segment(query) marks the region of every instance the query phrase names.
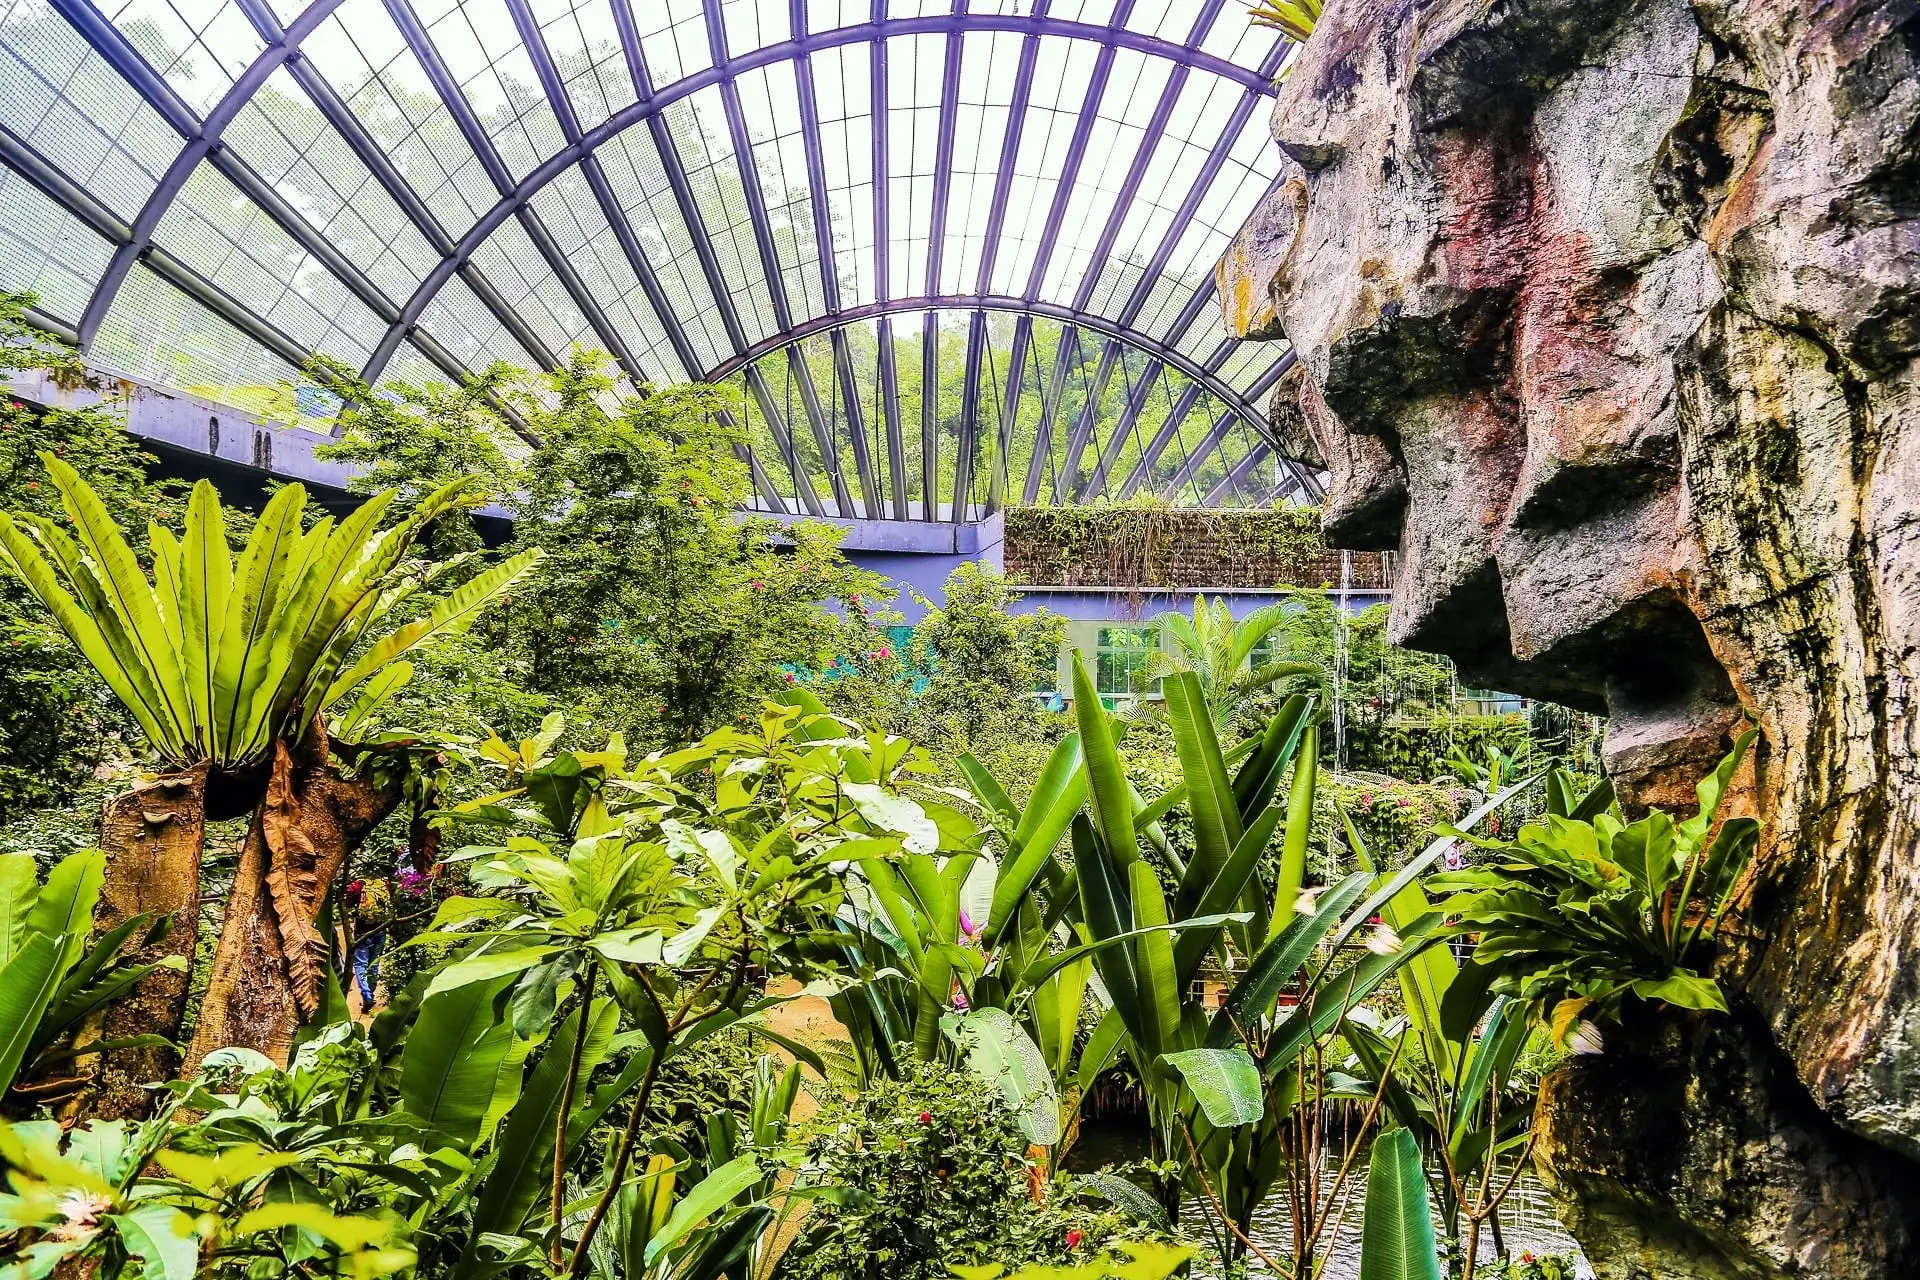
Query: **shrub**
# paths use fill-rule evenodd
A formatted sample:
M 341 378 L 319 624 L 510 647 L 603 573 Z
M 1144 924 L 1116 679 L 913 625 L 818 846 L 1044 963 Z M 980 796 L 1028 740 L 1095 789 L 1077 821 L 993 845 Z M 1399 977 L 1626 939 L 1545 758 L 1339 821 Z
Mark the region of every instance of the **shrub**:
M 842 1187 L 852 1194 L 816 1202 L 800 1238 L 779 1264 L 781 1280 L 949 1280 L 951 1264 L 1062 1262 L 1093 1253 L 1124 1232 L 1126 1221 L 1113 1211 L 1087 1208 L 1067 1194 L 1065 1184 L 1042 1205 L 1033 1201 L 1025 1140 L 995 1087 L 964 1071 L 932 1062 L 912 1062 L 901 1079 L 879 1079 L 857 1096 L 831 1098 L 805 1127 L 808 1160 L 801 1174 L 811 1184 Z

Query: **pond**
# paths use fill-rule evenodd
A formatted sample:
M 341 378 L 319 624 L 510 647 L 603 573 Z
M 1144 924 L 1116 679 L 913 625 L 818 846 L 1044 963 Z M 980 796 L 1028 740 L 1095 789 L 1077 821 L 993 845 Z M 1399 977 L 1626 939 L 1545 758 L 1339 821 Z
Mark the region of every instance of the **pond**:
M 1511 1257 L 1528 1250 L 1536 1254 L 1578 1254 L 1578 1246 L 1556 1218 L 1552 1198 L 1532 1170 L 1523 1174 L 1500 1208 L 1502 1233 Z M 1347 1180 L 1352 1190 L 1343 1214 L 1336 1210 L 1339 1221 L 1337 1234 L 1330 1226 L 1331 1242 L 1323 1241 L 1321 1248 L 1326 1259 L 1320 1280 L 1355 1280 L 1359 1273 L 1366 1170 L 1364 1159 L 1357 1160 Z M 1090 1171 L 1106 1164 L 1146 1159 L 1148 1152 L 1144 1133 L 1135 1127 L 1113 1122 L 1084 1128 L 1066 1163 L 1071 1171 Z M 1291 1222 L 1284 1195 L 1270 1197 L 1256 1215 L 1250 1237 L 1262 1248 L 1282 1260 L 1291 1247 Z M 1183 1204 L 1182 1219 L 1194 1234 L 1204 1238 L 1209 1208 L 1196 1197 Z M 1200 1261 L 1194 1266 L 1193 1275 L 1204 1280 L 1219 1280 L 1222 1274 L 1217 1262 Z M 1483 1262 L 1495 1256 L 1490 1233 L 1483 1231 L 1480 1251 Z M 1255 1261 L 1247 1274 L 1251 1277 L 1269 1276 L 1273 1273 Z M 1326 1171 L 1323 1183 L 1330 1184 L 1339 1172 L 1337 1158 Z M 1593 1275 L 1583 1258 L 1577 1259 L 1577 1273 L 1584 1278 Z

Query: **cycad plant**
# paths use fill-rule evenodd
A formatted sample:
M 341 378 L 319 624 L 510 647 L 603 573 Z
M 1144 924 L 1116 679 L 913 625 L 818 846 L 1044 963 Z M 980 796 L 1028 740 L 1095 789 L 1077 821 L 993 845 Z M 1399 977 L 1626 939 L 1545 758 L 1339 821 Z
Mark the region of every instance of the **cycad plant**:
M 1182 671 L 1195 675 L 1206 707 L 1217 729 L 1226 727 L 1233 714 L 1261 691 L 1281 680 L 1299 676 L 1324 677 L 1323 667 L 1310 662 L 1272 660 L 1259 654 L 1262 644 L 1288 629 L 1298 617 L 1297 607 L 1285 601 L 1261 607 L 1242 620 L 1236 620 L 1226 600 L 1195 597 L 1192 620 L 1174 611 L 1162 616 L 1172 644 L 1150 654 L 1146 671 L 1148 680 L 1159 680 Z
M 192 492 L 182 538 L 156 524 L 147 531 L 152 577 L 97 495 L 70 465 L 43 454 L 69 526 L 36 515 L 0 515 L 0 560 L 27 585 L 135 719 L 159 761 L 159 776 L 108 806 L 100 842 L 109 859 L 101 925 L 111 929 L 144 909 L 170 917 L 171 930 L 138 957 L 147 962 L 193 954 L 196 933 L 200 850 L 206 817 L 258 812 L 227 908 L 221 950 L 226 976 L 209 992 L 206 1029 L 252 1047 L 285 1051 L 293 1004 L 311 1010 L 319 898 L 348 851 L 394 803 L 371 778 L 348 780 L 331 763 L 323 716 L 365 686 L 369 697 L 389 695 L 405 665 L 395 661 L 437 634 L 462 626 L 533 564 L 531 552 L 482 572 L 403 626 L 390 625 L 419 582 L 406 558 L 422 531 L 439 516 L 475 501 L 465 480 L 444 486 L 384 530 L 393 494 L 379 494 L 341 521 L 325 515 L 306 525 L 304 488 L 289 484 L 270 499 L 237 557 L 228 550 L 227 521 L 214 486 L 202 479 Z M 171 1032 L 184 1012 L 184 977 L 167 982 L 162 1008 L 107 1015 L 107 1036 Z M 146 1100 L 134 1081 L 110 1082 L 100 1111 L 140 1110 Z M 225 1006 L 243 972 L 254 990 L 250 1016 L 231 1023 Z M 273 946 L 286 952 L 279 964 L 254 953 Z

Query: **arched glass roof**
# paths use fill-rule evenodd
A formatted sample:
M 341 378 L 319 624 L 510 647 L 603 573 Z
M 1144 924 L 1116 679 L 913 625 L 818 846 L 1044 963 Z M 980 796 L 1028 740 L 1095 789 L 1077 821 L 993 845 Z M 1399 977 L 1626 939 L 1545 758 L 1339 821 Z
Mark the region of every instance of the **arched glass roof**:
M 0 286 L 38 292 L 42 323 L 73 338 L 103 367 L 244 406 L 288 382 L 316 349 L 381 378 L 442 379 L 495 361 L 551 369 L 576 345 L 608 350 L 633 382 L 702 378 L 740 385 L 761 505 L 773 510 L 900 519 L 972 519 L 1008 502 L 1062 502 L 1156 491 L 1189 503 L 1258 504 L 1314 487 L 1310 475 L 1273 455 L 1257 406 L 1291 355 L 1226 339 L 1214 301 L 1213 264 L 1275 180 L 1264 109 L 1288 45 L 1250 24 L 1238 0 L 175 0 L 0 0 Z M 324 421 L 325 397 L 301 395 L 301 408 Z

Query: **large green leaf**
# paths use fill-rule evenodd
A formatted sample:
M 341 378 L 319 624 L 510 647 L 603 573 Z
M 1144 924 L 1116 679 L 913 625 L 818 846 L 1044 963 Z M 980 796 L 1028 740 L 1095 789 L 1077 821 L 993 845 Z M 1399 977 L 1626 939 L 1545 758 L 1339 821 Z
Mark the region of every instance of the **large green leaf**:
M 0 854 L 0 968 L 10 962 L 30 935 L 27 930 L 28 917 L 39 895 L 36 861 L 30 853 Z
M 44 933 L 34 933 L 0 973 L 0 1093 L 10 1088 L 51 998 L 59 983 L 61 939 Z
M 943 1029 L 966 1052 L 969 1070 L 998 1090 L 1029 1142 L 1050 1147 L 1061 1138 L 1059 1099 L 1052 1074 L 1038 1047 L 1005 1009 L 985 1008 L 961 1016 L 948 1014 L 942 1019 Z
M 513 1045 L 514 1033 L 497 998 L 513 982 L 511 976 L 499 976 L 428 994 L 402 1054 L 400 1096 L 407 1111 L 459 1142 L 470 1142 L 477 1136 L 493 1098 L 501 1062 Z
M 1436 1243 L 1418 1145 L 1411 1130 L 1396 1128 L 1376 1137 L 1371 1154 L 1363 1228 L 1360 1280 L 1441 1280 Z
M 322 701 L 322 709 L 329 707 L 387 664 L 438 635 L 462 629 L 503 592 L 531 570 L 542 554 L 539 548 L 531 548 L 485 571 L 440 599 L 427 616 L 395 630 L 374 643 L 356 663 L 333 681 Z
M 1142 1049 L 1150 1055 L 1158 1055 L 1176 1047 L 1182 1018 L 1182 991 L 1174 965 L 1172 939 L 1166 927 L 1171 922 L 1156 872 L 1143 858 L 1127 866 L 1136 925 L 1145 932 L 1134 944 L 1137 953 L 1136 966 L 1143 1025 Z
M 1454 1080 L 1459 1066 L 1459 1043 L 1445 1031 L 1444 1000 L 1460 969 L 1449 947 L 1431 947 L 1424 950 L 1400 970 L 1397 976 L 1410 1019 L 1425 1048 L 1428 1060 L 1437 1067 L 1443 1080 Z M 1432 910 L 1432 903 L 1417 881 L 1410 882 L 1384 904 L 1380 915 L 1385 923 L 1396 931 L 1405 930 Z M 1380 871 L 1348 814 L 1336 804 L 1350 847 L 1364 870 Z
M 1264 1097 L 1258 1067 L 1243 1046 L 1229 1048 L 1200 1048 L 1165 1054 L 1160 1060 L 1184 1079 L 1210 1124 L 1219 1129 L 1252 1123 L 1261 1119 L 1265 1112 Z
M 1087 796 L 1087 775 L 1081 763 L 1078 734 L 1071 734 L 1055 748 L 1035 786 L 1015 833 L 1016 847 L 1005 863 L 995 884 L 984 942 L 990 948 L 999 941 L 1021 902 L 1043 870 Z
M 193 1220 L 190 1215 L 171 1205 L 148 1203 L 136 1206 L 126 1213 L 111 1215 L 109 1219 L 115 1226 L 128 1254 L 141 1262 L 140 1280 L 192 1280 L 199 1272 L 200 1237 L 192 1231 Z
M 1134 920 L 1129 888 L 1116 872 L 1095 829 L 1083 814 L 1072 820 L 1072 840 L 1083 921 L 1094 942 L 1109 941 L 1132 932 Z M 1131 947 L 1109 946 L 1094 953 L 1096 968 L 1129 1032 L 1137 1038 L 1144 1038 L 1138 983 Z M 1027 985 L 1037 984 L 1041 976 L 1028 976 Z
M 760 1181 L 762 1175 L 757 1160 L 752 1155 L 742 1155 L 714 1170 L 679 1200 L 665 1224 L 646 1244 L 645 1261 L 650 1266 L 661 1253 L 679 1243 L 698 1225 L 718 1212 L 731 1200 Z
M 1198 676 L 1190 671 L 1167 676 L 1163 683 L 1167 710 L 1183 779 L 1187 786 L 1187 804 L 1193 827 L 1195 850 L 1180 887 L 1178 910 L 1182 915 L 1191 910 L 1226 866 L 1244 830 L 1211 715 Z
M 26 927 L 29 934 L 45 934 L 58 940 L 58 976 L 64 978 L 66 971 L 84 952 L 105 877 L 106 863 L 104 854 L 99 849 L 87 849 L 68 855 L 53 867 L 27 916 Z
M 1288 802 L 1289 821 L 1286 829 L 1274 893 L 1276 909 L 1285 913 L 1300 894 L 1304 881 L 1308 841 L 1317 776 L 1319 748 L 1318 727 L 1309 725 L 1303 731 L 1300 744 L 1293 761 L 1293 773 Z
M 1132 792 L 1113 736 L 1109 718 L 1078 649 L 1072 654 L 1074 709 L 1079 728 L 1091 795 L 1094 823 L 1113 861 L 1122 867 L 1135 861 L 1140 857 L 1134 821 L 1135 806 Z
M 1229 993 L 1225 1002 L 1209 1028 L 1208 1045 L 1225 1048 L 1239 1040 L 1243 1029 L 1251 1030 L 1271 1009 L 1280 992 L 1289 984 L 1346 911 L 1364 894 L 1373 877 L 1358 871 L 1324 893 L 1310 914 L 1296 914 L 1289 925 L 1264 946 Z
M 474 1231 L 518 1232 L 542 1190 L 549 1185 L 559 1109 L 581 1022 L 581 1013 L 577 1008 L 556 1032 L 501 1128 L 495 1163 L 482 1184 L 474 1210 Z M 587 1081 L 607 1053 L 618 1022 L 618 1007 L 612 1000 L 596 1001 L 575 1084 L 575 1099 L 585 1099 Z
M 219 760 L 236 759 L 252 720 L 252 699 L 267 676 L 271 658 L 271 639 L 285 569 L 302 533 L 298 513 L 305 500 L 303 487 L 293 483 L 275 494 L 258 520 L 238 561 L 230 605 L 221 634 L 215 673 L 212 754 Z

